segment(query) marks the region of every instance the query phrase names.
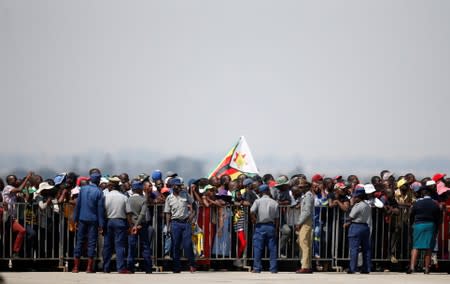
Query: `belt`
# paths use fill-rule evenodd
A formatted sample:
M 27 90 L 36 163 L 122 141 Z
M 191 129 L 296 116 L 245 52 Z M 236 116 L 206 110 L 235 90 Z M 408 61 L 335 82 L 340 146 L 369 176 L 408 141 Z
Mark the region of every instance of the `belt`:
M 369 225 L 367 223 L 357 222 L 353 222 L 350 224 L 354 224 L 365 225 Z
M 172 219 L 172 222 L 183 223 L 188 223 L 189 219 L 188 218 L 186 219 Z

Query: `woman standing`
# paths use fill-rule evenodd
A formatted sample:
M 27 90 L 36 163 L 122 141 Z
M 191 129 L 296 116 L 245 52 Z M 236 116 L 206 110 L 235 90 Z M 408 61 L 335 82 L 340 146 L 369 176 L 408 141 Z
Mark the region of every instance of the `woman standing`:
M 429 271 L 431 259 L 431 251 L 435 244 L 435 237 L 442 219 L 442 217 L 439 206 L 431 197 L 431 190 L 427 187 L 422 187 L 420 191 L 423 197 L 417 200 L 412 206 L 410 214 L 410 219 L 412 223 L 413 239 L 413 245 L 411 253 L 411 258 L 410 267 L 407 271 L 407 274 L 411 274 L 414 271 L 417 260 L 419 250 L 425 250 L 425 255 L 424 259 L 425 265 L 425 274 L 429 274 Z
M 349 215 L 350 222 L 344 224 L 344 228 L 350 227 L 349 230 L 348 235 L 350 250 L 350 266 L 347 272 L 349 274 L 353 274 L 356 272 L 359 247 L 362 246 L 363 260 L 363 264 L 361 272 L 362 274 L 366 274 L 370 273 L 371 263 L 371 247 L 370 230 L 368 224 L 372 217 L 372 212 L 370 207 L 364 200 L 366 199 L 364 187 L 356 188 L 352 195 L 354 204 Z

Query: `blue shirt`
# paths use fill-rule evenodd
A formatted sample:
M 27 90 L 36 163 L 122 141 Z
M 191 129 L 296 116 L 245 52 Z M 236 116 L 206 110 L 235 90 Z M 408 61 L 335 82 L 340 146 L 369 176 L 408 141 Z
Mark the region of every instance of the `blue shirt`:
M 90 184 L 80 188 L 80 190 L 76 205 L 73 216 L 74 221 L 76 222 L 80 221 L 97 222 L 100 227 L 104 227 L 104 210 L 105 212 L 104 203 L 104 199 L 102 191 L 94 184 Z

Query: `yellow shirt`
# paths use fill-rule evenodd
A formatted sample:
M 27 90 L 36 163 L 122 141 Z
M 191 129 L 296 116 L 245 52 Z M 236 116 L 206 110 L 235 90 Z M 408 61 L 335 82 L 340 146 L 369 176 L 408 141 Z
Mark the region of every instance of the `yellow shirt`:
M 415 202 L 416 198 L 415 197 L 411 191 L 407 191 L 406 194 L 402 194 L 402 193 L 399 188 L 395 192 L 395 198 L 398 203 L 411 203 Z

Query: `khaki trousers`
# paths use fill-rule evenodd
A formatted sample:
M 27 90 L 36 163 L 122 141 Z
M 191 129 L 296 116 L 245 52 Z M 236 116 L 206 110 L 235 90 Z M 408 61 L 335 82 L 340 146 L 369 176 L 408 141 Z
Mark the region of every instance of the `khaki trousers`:
M 302 225 L 298 233 L 298 243 L 300 248 L 301 254 L 301 268 L 304 269 L 311 269 L 312 251 L 312 231 L 313 229 L 312 224 L 312 220 L 308 221 Z

